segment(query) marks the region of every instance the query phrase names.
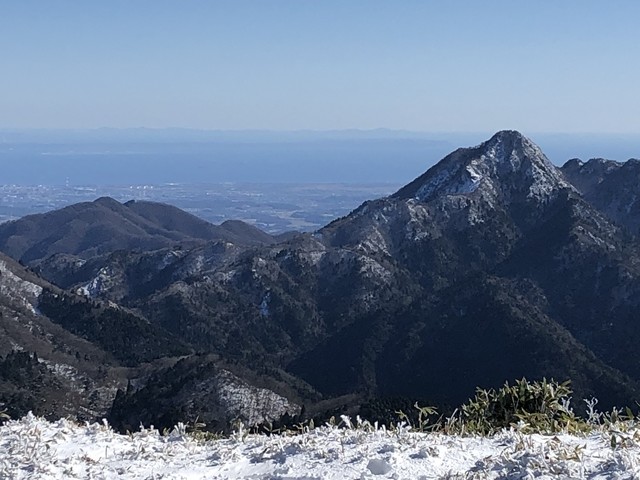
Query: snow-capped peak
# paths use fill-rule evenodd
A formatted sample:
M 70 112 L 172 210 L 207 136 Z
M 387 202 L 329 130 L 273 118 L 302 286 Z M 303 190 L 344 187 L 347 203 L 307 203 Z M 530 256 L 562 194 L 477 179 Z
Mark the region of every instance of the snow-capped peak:
M 412 198 L 425 202 L 447 195 L 474 195 L 494 200 L 509 201 L 516 196 L 529 199 L 544 200 L 560 189 L 573 189 L 554 165 L 547 159 L 538 146 L 517 131 L 500 131 L 488 140 L 476 147 L 458 149 L 446 157 L 420 177 L 396 193 L 394 197 L 407 199 Z

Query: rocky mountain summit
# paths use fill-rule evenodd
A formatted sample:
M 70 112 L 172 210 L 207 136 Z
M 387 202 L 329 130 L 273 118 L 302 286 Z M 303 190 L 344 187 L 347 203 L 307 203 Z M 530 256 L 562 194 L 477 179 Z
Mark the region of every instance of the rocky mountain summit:
M 474 148 L 461 148 L 446 157 L 435 166 L 393 195 L 394 198 L 403 199 L 413 198 L 422 202 L 428 202 L 438 198 L 454 195 L 461 195 L 469 197 L 479 197 L 492 204 L 522 203 L 527 201 L 546 202 L 561 189 L 571 189 L 571 186 L 534 143 L 516 131 L 502 131 L 497 133 L 489 140 Z
M 160 241 L 147 248 L 137 242 L 135 249 L 120 245 L 118 232 L 105 246 L 105 236 L 82 235 L 82 248 L 59 250 L 53 238 L 27 234 L 42 217 L 0 228 L 0 247 L 21 260 L 32 259 L 33 270 L 65 290 L 56 296 L 40 294 L 32 306 L 62 327 L 109 352 L 137 352 L 135 356 L 115 357 L 130 369 L 128 390 L 119 396 L 113 419 L 124 425 L 136 418 L 175 420 L 209 404 L 211 423 L 222 418 L 220 389 L 214 381 L 233 369 L 237 382 L 289 415 L 305 404 L 309 415 L 329 405 L 357 406 L 400 397 L 453 406 L 466 400 L 478 385 L 492 387 L 518 377 L 571 379 L 577 398 L 599 397 L 601 405 L 630 404 L 640 396 L 640 327 L 637 316 L 640 300 L 640 249 L 628 229 L 632 227 L 634 209 L 619 208 L 623 200 L 611 196 L 618 171 L 634 172 L 635 162 L 623 164 L 572 161 L 558 170 L 536 145 L 516 131 L 502 131 L 474 148 L 460 148 L 391 196 L 370 201 L 319 230 L 276 241 L 239 224 L 227 229 L 237 237 L 209 235 L 210 230 L 166 206 L 122 204 L 109 206 L 161 230 Z M 50 230 L 68 233 L 78 221 L 69 209 L 55 225 Z M 116 306 L 123 317 L 118 322 L 99 305 Z M 132 347 L 126 342 L 153 334 L 153 338 Z M 213 364 L 198 359 L 198 355 L 216 355 Z M 253 418 L 274 418 L 267 412 L 252 412 Z M 141 374 L 142 361 L 157 364 Z M 632 198 L 633 181 L 625 194 Z

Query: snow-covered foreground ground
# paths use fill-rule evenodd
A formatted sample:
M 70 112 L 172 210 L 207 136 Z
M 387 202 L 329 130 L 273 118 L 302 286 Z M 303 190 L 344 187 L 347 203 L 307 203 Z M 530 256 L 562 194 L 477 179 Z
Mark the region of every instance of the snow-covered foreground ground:
M 236 435 L 216 441 L 197 442 L 177 429 L 166 437 L 153 430 L 146 430 L 130 435 L 115 434 L 108 426 L 101 424 L 80 426 L 65 420 L 51 423 L 30 415 L 20 420 L 9 422 L 0 428 L 0 479 L 52 479 L 75 478 L 110 479 L 353 479 L 374 478 L 415 479 L 454 478 L 566 478 L 621 479 L 640 478 L 640 429 L 617 433 L 616 447 L 612 448 L 610 433 L 595 433 L 582 437 L 567 435 L 524 435 L 514 431 L 506 431 L 492 438 L 474 438 L 416 433 L 403 429 L 393 432 L 382 430 L 319 428 L 301 435 L 287 436 Z

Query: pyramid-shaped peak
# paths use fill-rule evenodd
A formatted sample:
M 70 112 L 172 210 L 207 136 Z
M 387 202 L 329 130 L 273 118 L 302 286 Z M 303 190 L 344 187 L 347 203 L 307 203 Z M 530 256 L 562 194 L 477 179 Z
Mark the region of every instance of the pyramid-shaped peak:
M 520 132 L 513 130 L 504 130 L 496 133 L 488 140 L 475 147 L 459 149 L 450 154 L 418 178 L 397 192 L 393 197 L 400 198 L 412 198 L 422 201 L 428 201 L 444 195 L 479 195 L 506 200 L 522 194 L 529 198 L 546 198 L 559 189 L 571 188 L 554 165 L 547 159 L 538 146 Z
M 497 139 L 522 139 L 527 140 L 529 139 L 520 132 L 516 130 L 502 130 L 497 132 L 496 132 L 490 140 Z
M 514 130 L 504 130 L 496 133 L 490 139 L 475 147 L 484 153 L 487 158 L 494 158 L 498 160 L 508 160 L 513 157 L 521 157 L 525 155 L 533 158 L 537 158 L 542 161 L 551 165 L 537 145 L 528 138 L 519 132 Z
M 488 141 L 488 143 L 497 142 L 525 142 L 531 143 L 531 141 L 521 133 L 515 130 L 502 130 L 494 134 Z

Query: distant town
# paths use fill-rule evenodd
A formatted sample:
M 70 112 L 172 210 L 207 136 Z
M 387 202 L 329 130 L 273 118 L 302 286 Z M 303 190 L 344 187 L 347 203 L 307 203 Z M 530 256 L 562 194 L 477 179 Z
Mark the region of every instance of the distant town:
M 134 199 L 167 203 L 178 207 L 215 224 L 231 219 L 243 220 L 271 233 L 279 233 L 292 230 L 303 231 L 313 231 L 335 219 L 348 213 L 366 200 L 391 194 L 400 186 L 395 184 L 267 184 L 245 183 L 195 184 L 179 184 L 101 186 L 0 185 L 0 223 L 22 217 L 29 214 L 46 212 L 79 202 L 92 201 L 99 197 L 108 196 L 122 202 Z

